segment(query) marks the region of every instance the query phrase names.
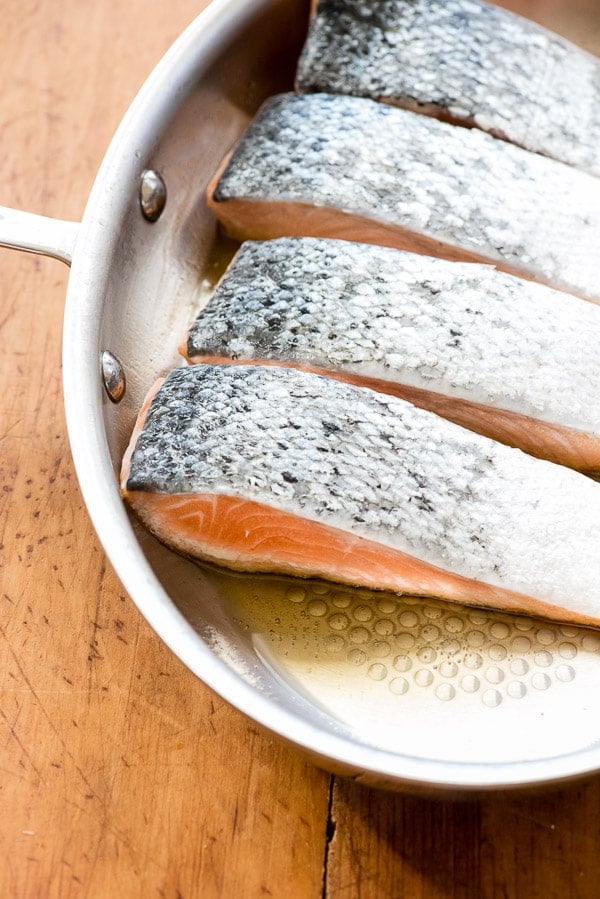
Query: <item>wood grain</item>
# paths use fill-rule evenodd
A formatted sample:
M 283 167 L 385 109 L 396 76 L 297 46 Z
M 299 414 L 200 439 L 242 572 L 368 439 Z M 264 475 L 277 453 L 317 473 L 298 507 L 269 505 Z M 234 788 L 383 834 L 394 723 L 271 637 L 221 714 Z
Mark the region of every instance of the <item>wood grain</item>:
M 3 388 L 0 403 L 1 536 L 0 579 L 0 850 L 0 895 L 4 897 L 276 895 L 294 870 L 289 896 L 320 896 L 329 779 L 227 707 L 182 666 L 147 627 L 107 566 L 82 504 L 71 465 L 62 408 L 60 357 L 62 312 L 68 272 L 59 262 L 1 250 L 0 357 Z M 2 93 L 0 97 L 2 203 L 61 218 L 78 220 L 106 146 L 137 89 L 169 44 L 199 10 L 198 3 L 176 1 L 166 8 L 139 2 L 3 3 Z
M 443 801 L 380 794 L 343 779 L 334 786 L 327 860 L 326 896 L 330 899 L 509 899 L 591 899 L 598 895 L 598 877 L 600 872 L 597 814 L 600 797 L 600 780 L 595 780 L 564 790 L 547 791 L 542 795 L 496 796 L 460 801 Z
M 0 896 L 34 899 L 41 897 L 263 897 L 408 897 L 499 897 L 563 899 L 598 896 L 600 779 L 536 797 L 487 797 L 459 803 L 418 799 L 366 789 L 313 768 L 226 705 L 180 664 L 146 625 L 109 568 L 85 512 L 73 472 L 62 409 L 60 355 L 62 313 L 68 271 L 58 262 L 0 250 L 0 658 Z M 89 4 L 69 0 L 2 0 L 3 52 L 0 56 L 1 203 L 65 219 L 79 219 L 106 146 L 124 112 L 154 63 L 204 4 L 186 0 L 149 4 L 134 0 Z M 543 3 L 531 3 L 532 15 L 544 13 Z

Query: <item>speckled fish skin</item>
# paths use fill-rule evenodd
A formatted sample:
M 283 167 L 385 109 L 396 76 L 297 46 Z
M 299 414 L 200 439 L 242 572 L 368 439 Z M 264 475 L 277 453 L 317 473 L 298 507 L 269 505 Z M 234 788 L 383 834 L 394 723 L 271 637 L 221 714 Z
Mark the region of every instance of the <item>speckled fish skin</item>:
M 217 356 L 243 361 L 272 360 L 354 373 L 458 397 L 600 436 L 600 404 L 597 397 L 600 380 L 600 308 L 570 295 L 496 271 L 492 266 L 454 263 L 386 248 L 327 239 L 283 238 L 273 241 L 244 243 L 209 301 L 197 317 L 186 340 L 188 359 Z
M 600 619 L 600 554 L 597 550 L 597 536 L 600 532 L 600 485 L 568 469 L 539 460 L 469 432 L 398 399 L 291 369 L 227 365 L 183 367 L 172 372 L 153 399 L 133 452 L 124 491 L 160 492 L 171 495 L 202 494 L 240 497 L 392 547 L 439 568 L 509 589 Z
M 353 94 L 415 108 L 487 131 L 526 148 L 600 175 L 600 63 L 595 57 L 540 26 L 506 10 L 475 0 L 319 0 L 298 66 L 297 87 L 302 91 Z
M 372 222 L 384 232 L 381 240 L 370 233 L 366 242 L 389 245 L 390 227 L 415 236 L 415 246 L 393 243 L 403 249 L 495 263 L 501 268 L 591 299 L 600 299 L 598 268 L 600 253 L 600 179 L 478 132 L 366 99 L 322 94 L 296 95 L 286 94 L 267 99 L 227 164 L 208 200 L 229 234 L 240 239 L 288 236 L 340 236 L 335 212 Z M 241 210 L 252 209 L 239 227 L 235 221 Z M 434 242 L 438 249 L 418 247 L 421 238 Z M 350 239 L 364 241 L 359 229 Z

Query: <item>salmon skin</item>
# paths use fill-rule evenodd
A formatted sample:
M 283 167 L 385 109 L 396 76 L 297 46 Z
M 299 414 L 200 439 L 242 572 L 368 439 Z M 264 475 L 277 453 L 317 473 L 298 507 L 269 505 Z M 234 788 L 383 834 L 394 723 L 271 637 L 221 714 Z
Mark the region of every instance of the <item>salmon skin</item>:
M 268 98 L 222 172 L 218 173 L 208 191 L 210 205 L 230 236 L 241 240 L 296 236 L 333 237 L 389 246 L 457 260 L 493 263 L 506 270 L 600 302 L 598 267 L 600 252 L 600 179 L 473 130 L 468 130 L 367 99 L 319 94 L 301 95 L 286 94 Z
M 297 68 L 297 87 L 299 91 L 349 94 L 377 99 L 489 132 L 514 144 L 600 175 L 600 60 L 557 35 L 520 16 L 477 0 L 319 0 Z
M 600 557 L 596 540 L 600 529 L 600 485 L 567 468 L 539 460 L 468 431 L 401 400 L 310 373 L 262 366 L 204 366 L 177 368 L 147 397 L 122 467 L 122 493 L 145 524 L 160 539 L 185 554 L 238 569 L 315 576 L 366 587 L 431 596 L 591 624 L 600 624 Z
M 568 295 L 497 271 L 490 266 L 450 262 L 386 248 L 325 239 L 283 238 L 273 241 L 244 243 L 205 308 L 200 312 L 189 333 L 184 349 L 188 361 L 223 361 L 281 363 L 323 372 L 402 397 L 461 424 L 541 457 L 595 474 L 600 473 L 600 408 L 597 395 L 600 378 L 600 307 Z

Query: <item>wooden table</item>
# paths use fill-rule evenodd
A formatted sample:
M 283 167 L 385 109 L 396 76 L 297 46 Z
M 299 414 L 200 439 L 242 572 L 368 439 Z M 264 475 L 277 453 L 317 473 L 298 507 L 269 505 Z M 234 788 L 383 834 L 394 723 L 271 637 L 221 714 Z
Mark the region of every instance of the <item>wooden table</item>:
M 369 790 L 311 767 L 220 700 L 179 663 L 142 620 L 108 565 L 89 522 L 73 472 L 62 409 L 60 344 L 67 269 L 56 261 L 0 250 L 0 357 L 2 393 L 0 404 L 0 897 L 199 897 L 408 897 L 516 897 L 545 899 L 600 896 L 599 827 L 600 779 L 534 797 L 495 796 L 461 802 L 423 800 Z M 108 141 L 139 86 L 171 42 L 205 4 L 200 0 L 172 0 L 167 4 L 127 0 L 105 2 L 2 0 L 0 203 L 60 218 L 78 220 Z M 557 16 L 574 33 L 596 1 L 571 3 L 565 19 L 559 3 L 531 1 L 531 16 Z

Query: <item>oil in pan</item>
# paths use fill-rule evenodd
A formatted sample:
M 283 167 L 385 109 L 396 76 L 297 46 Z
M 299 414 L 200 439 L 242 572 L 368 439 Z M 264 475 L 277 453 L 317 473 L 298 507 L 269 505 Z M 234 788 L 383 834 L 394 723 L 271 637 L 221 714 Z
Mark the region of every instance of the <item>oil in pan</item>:
M 384 750 L 442 761 L 500 763 L 554 757 L 589 746 L 598 739 L 596 710 L 590 703 L 600 664 L 600 633 L 593 630 L 414 597 L 357 590 L 323 582 L 271 577 L 248 577 L 212 570 L 210 576 L 228 605 L 227 612 L 250 641 L 258 660 L 285 686 L 340 723 L 357 740 Z M 221 645 L 223 660 L 229 661 L 225 645 Z M 212 645 L 219 652 L 218 638 Z

